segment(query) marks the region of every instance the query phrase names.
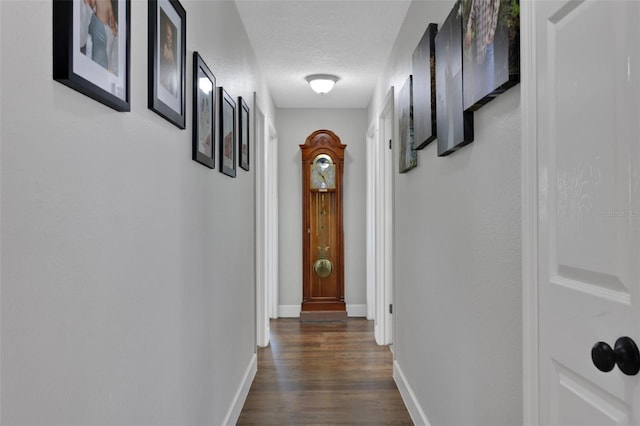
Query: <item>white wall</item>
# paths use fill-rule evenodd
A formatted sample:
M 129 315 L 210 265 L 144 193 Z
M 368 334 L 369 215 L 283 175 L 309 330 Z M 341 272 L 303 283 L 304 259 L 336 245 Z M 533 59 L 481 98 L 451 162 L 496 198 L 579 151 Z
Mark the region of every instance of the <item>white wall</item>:
M 300 144 L 304 144 L 307 137 L 315 130 L 326 129 L 333 131 L 347 147 L 345 153 L 344 192 L 345 285 L 345 299 L 349 315 L 366 316 L 365 266 L 366 242 L 365 213 L 366 123 L 366 109 L 277 109 L 279 171 L 279 260 L 280 282 L 279 294 L 280 316 L 298 316 L 302 299 L 302 206 L 301 195 L 302 185 Z
M 239 169 L 235 180 L 191 161 L 191 67 L 193 50 L 199 50 L 218 80 L 233 95 L 252 99 L 254 90 L 265 103 L 261 109 L 273 117 L 274 109 L 234 2 L 181 1 L 187 12 L 187 130 L 178 129 L 147 108 L 147 1 L 132 1 L 131 112 L 121 114 L 52 80 L 52 1 L 1 0 L 1 14 L 1 183 L 2 251 L 1 350 L 2 424 L 154 424 L 221 424 L 229 412 L 236 393 L 254 359 L 254 173 Z
M 418 153 L 418 167 L 406 174 L 395 174 L 395 324 L 394 347 L 396 377 L 400 385 L 411 392 L 404 392 L 417 425 L 427 421 L 434 425 L 512 425 L 521 423 L 522 406 L 521 349 L 520 147 L 520 86 L 516 86 L 475 113 L 475 141 L 448 157 L 437 158 L 435 141 Z M 411 71 L 411 55 L 429 22 L 441 24 L 453 5 L 453 1 L 413 1 L 386 68 L 381 76 L 369 110 L 369 121 L 376 119 L 390 86 L 400 89 Z

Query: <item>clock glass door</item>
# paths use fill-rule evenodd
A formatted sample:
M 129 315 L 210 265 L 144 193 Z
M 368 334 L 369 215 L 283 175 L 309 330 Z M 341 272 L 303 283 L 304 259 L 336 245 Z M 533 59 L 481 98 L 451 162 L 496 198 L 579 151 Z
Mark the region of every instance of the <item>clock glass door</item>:
M 336 274 L 334 274 L 335 254 L 335 192 L 328 192 L 316 191 L 311 198 L 312 204 L 312 208 L 315 213 L 312 217 L 311 230 L 311 253 L 313 257 L 313 278 L 311 281 L 311 299 L 334 298 L 338 296 L 337 290 Z

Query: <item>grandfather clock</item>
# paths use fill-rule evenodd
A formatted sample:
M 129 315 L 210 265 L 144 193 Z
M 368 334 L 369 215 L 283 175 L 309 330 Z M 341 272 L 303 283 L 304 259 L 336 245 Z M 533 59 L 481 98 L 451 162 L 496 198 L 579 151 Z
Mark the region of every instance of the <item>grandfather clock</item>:
M 346 305 L 344 299 L 344 255 L 343 232 L 343 186 L 344 152 L 346 145 L 342 144 L 338 136 L 328 130 L 318 130 L 309 135 L 304 144 L 300 145 L 302 157 L 303 266 L 303 297 L 300 317 L 301 321 L 343 321 L 347 319 Z

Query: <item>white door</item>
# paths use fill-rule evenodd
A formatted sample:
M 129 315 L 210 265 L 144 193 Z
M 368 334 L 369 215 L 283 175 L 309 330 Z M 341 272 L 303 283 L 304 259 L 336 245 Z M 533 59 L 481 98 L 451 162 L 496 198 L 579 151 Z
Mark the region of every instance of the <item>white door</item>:
M 375 283 L 376 312 L 374 330 L 375 341 L 380 345 L 391 345 L 393 341 L 393 321 L 392 316 L 393 290 L 393 197 L 393 153 L 390 147 L 394 130 L 393 124 L 394 116 L 394 88 L 391 87 L 382 106 L 382 112 L 379 117 L 379 139 L 375 153 L 377 167 L 375 173 L 375 200 L 376 204 L 375 219 Z
M 537 78 L 537 110 L 538 200 L 539 423 L 558 425 L 640 425 L 640 375 L 627 376 L 616 366 L 607 374 L 595 368 L 590 351 L 596 342 L 603 341 L 612 346 L 619 337 L 628 336 L 640 343 L 640 1 L 535 1 L 535 62 Z

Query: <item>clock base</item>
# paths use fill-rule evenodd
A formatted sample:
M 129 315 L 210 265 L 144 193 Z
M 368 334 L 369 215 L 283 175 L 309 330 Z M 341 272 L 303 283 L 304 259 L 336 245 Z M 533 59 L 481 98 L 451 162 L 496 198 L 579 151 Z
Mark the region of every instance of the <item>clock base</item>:
M 300 322 L 347 322 L 347 311 L 302 311 L 300 314 Z

